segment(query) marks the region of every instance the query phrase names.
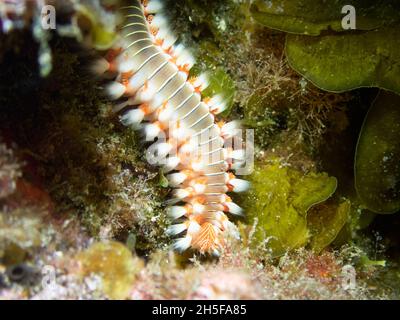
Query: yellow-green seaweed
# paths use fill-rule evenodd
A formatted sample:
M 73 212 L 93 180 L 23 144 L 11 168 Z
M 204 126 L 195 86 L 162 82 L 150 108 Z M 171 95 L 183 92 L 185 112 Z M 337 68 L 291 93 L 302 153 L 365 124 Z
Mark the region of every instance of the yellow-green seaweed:
M 368 209 L 378 213 L 392 213 L 400 210 L 400 96 L 387 92 L 381 92 L 375 101 L 366 118 L 361 131 L 357 147 L 355 162 L 355 184 L 357 192 L 361 201 Z
M 307 244 L 310 234 L 307 224 L 307 211 L 314 205 L 324 201 L 330 197 L 336 190 L 337 182 L 334 177 L 330 177 L 325 173 L 310 173 L 304 174 L 300 171 L 282 164 L 280 160 L 276 159 L 272 159 L 266 162 L 256 165 L 256 169 L 250 178 L 253 187 L 244 200 L 246 211 L 251 221 L 255 226 L 253 245 L 258 247 L 266 245 L 271 249 L 274 256 L 279 256 L 292 249 L 298 248 Z
M 351 207 L 351 203 L 347 198 L 339 202 L 333 201 L 326 205 L 324 203 L 314 211 L 310 212 L 307 218 L 308 224 L 312 235 L 310 243 L 310 247 L 316 252 L 320 252 L 334 241 L 346 223 L 348 221 Z
M 290 33 L 310 35 L 314 36 L 319 35 L 324 31 L 333 30 L 337 32 L 347 31 L 342 26 L 342 19 L 347 15 L 342 13 L 342 8 L 346 5 L 352 5 L 356 10 L 356 30 L 371 30 L 398 20 L 400 20 L 399 7 L 398 1 L 394 0 L 340 0 L 330 1 L 310 0 L 258 0 L 251 6 L 251 12 L 254 19 L 258 22 L 270 28 Z
M 93 274 L 99 275 L 102 280 L 102 289 L 111 299 L 123 299 L 127 298 L 129 293 L 132 288 L 135 279 L 138 273 L 144 266 L 143 261 L 137 257 L 133 257 L 128 248 L 119 242 L 110 241 L 108 242 L 102 242 L 93 244 L 86 250 L 77 255 L 77 259 L 81 265 L 81 272 L 83 276 L 89 276 Z
M 400 44 L 400 27 L 390 27 L 364 33 L 344 34 L 336 34 L 317 37 L 294 35 L 288 35 L 286 42 L 286 52 L 289 64 L 298 72 L 321 89 L 336 92 L 341 92 L 363 87 L 378 87 L 400 93 L 400 56 L 398 48 Z

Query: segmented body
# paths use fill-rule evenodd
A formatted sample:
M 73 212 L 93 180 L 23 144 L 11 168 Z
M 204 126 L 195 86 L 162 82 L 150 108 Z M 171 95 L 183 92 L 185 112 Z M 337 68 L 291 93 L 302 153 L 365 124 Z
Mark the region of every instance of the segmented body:
M 238 123 L 234 122 L 226 123 L 216 122 L 215 115 L 225 109 L 222 97 L 202 98 L 201 92 L 207 85 L 205 75 L 189 79 L 189 71 L 195 62 L 183 45 L 175 45 L 176 39 L 169 30 L 165 19 L 159 13 L 163 5 L 157 1 L 133 1 L 130 6 L 122 8 L 125 21 L 121 29 L 121 41 L 109 54 L 106 60 L 98 63 L 97 68 L 115 72 L 115 80 L 107 88 L 109 95 L 115 99 L 124 100 L 115 107 L 116 112 L 122 112 L 121 121 L 126 125 L 136 128 L 143 128 L 148 141 L 159 138 L 151 147 L 164 171 L 169 172 L 168 180 L 175 189 L 170 202 L 176 205 L 169 207 L 169 216 L 177 222 L 166 231 L 169 235 L 178 237 L 174 243 L 174 248 L 181 251 L 191 247 L 203 253 L 218 253 L 223 243 L 223 235 L 229 223 L 226 213 L 241 214 L 241 210 L 225 193 L 232 191 L 243 191 L 247 186 L 247 182 L 235 178 L 231 172 L 233 160 L 243 158 L 243 150 L 234 150 L 225 146 L 225 140 L 231 138 Z

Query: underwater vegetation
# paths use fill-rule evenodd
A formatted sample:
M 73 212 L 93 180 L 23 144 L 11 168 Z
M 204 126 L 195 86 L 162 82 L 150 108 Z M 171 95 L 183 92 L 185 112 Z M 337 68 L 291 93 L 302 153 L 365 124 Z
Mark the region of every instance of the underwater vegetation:
M 248 203 L 245 207 L 250 219 L 256 222 L 253 238 L 257 245 L 264 243 L 266 247 L 272 250 L 273 255 L 281 255 L 290 250 L 305 246 L 309 240 L 310 231 L 307 222 L 307 213 L 311 207 L 328 199 L 336 190 L 337 182 L 335 178 L 323 173 L 311 172 L 305 175 L 299 171 L 289 167 L 277 159 L 267 159 L 261 164 L 256 164 L 256 168 L 251 178 L 253 188 L 246 200 Z M 329 232 L 320 229 L 320 237 L 330 237 Z M 328 230 L 333 227 L 324 221 L 325 226 Z M 319 237 L 317 233 L 312 237 Z M 339 224 L 339 230 L 343 226 Z M 319 242 L 324 241 L 320 238 Z
M 385 92 L 381 92 L 377 97 L 367 115 L 359 138 L 356 155 L 355 164 L 355 177 L 356 189 L 363 203 L 371 210 L 378 213 L 394 213 L 400 209 L 400 198 L 399 181 L 400 167 L 399 156 L 400 152 L 399 148 L 400 134 L 400 112 L 399 108 L 400 100 L 400 96 Z
M 222 120 L 241 120 L 245 127 L 254 130 L 254 171 L 244 178 L 253 184 L 249 191 L 232 199 L 246 210 L 244 216 L 234 218 L 231 233 L 218 260 L 191 251 L 179 254 L 171 250 L 171 239 L 164 233 L 171 223 L 167 216 L 167 201 L 172 195 L 165 174 L 147 164 L 144 153 L 146 146 L 140 133 L 122 126 L 117 115 L 112 112 L 113 105 L 103 93 L 106 81 L 91 73 L 91 65 L 111 47 L 119 33 L 117 8 L 129 1 L 105 0 L 48 1 L 57 11 L 57 28 L 48 30 L 41 29 L 39 1 L 21 1 L 19 9 L 0 6 L 0 225 L 0 299 L 398 299 L 400 295 L 400 214 L 400 72 L 399 41 L 400 21 L 398 1 L 332 1 L 321 5 L 320 1 L 260 0 L 189 0 L 165 1 L 170 27 L 197 59 L 190 76 L 208 72 L 209 84 L 204 96 L 223 95 L 227 104 Z M 342 5 L 353 5 L 357 11 L 356 30 L 342 30 Z M 355 288 L 342 286 L 349 268 L 357 274 Z
M 398 67 L 399 24 L 400 18 L 398 1 L 337 1 L 329 3 L 321 11 L 316 1 L 283 1 L 257 1 L 252 7 L 253 15 L 257 21 L 271 28 L 280 30 L 288 33 L 285 48 L 289 64 L 299 73 L 322 89 L 330 91 L 340 92 L 362 87 L 379 87 L 400 93 L 398 75 L 400 71 Z M 342 27 L 342 8 L 346 5 L 351 5 L 357 9 L 356 28 L 354 32 L 346 30 Z

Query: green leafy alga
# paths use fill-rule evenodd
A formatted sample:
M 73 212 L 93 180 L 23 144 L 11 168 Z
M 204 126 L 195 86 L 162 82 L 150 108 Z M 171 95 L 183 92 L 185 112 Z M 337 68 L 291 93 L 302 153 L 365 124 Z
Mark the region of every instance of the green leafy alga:
M 314 205 L 324 201 L 330 197 L 336 190 L 337 181 L 334 177 L 330 177 L 325 173 L 311 173 L 305 174 L 293 168 L 282 165 L 279 160 L 274 159 L 265 163 L 257 165 L 255 170 L 250 179 L 252 183 L 252 188 L 245 200 L 246 212 L 255 225 L 254 238 L 253 244 L 258 247 L 265 245 L 272 250 L 273 255 L 277 256 L 283 254 L 287 251 L 293 249 L 306 245 L 310 234 L 307 225 L 307 211 Z
M 368 209 L 377 213 L 392 213 L 400 210 L 400 96 L 386 92 L 381 92 L 370 109 L 363 125 L 360 135 L 357 147 L 355 163 L 355 183 L 357 192 L 362 202 Z

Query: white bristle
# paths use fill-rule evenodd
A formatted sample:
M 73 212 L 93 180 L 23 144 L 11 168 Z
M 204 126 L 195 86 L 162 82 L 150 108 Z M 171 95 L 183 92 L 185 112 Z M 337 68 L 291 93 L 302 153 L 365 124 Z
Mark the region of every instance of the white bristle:
M 173 48 L 173 53 L 175 56 L 179 56 L 185 49 L 184 45 L 182 44 L 176 44 L 178 45 L 174 45 Z
M 163 50 L 167 50 L 172 47 L 175 42 L 177 41 L 177 37 L 175 35 L 171 34 L 168 34 L 164 36 L 164 40 L 162 46 L 161 46 Z
M 178 66 L 182 66 L 187 65 L 189 66 L 189 68 L 193 66 L 195 62 L 194 58 L 193 57 L 190 52 L 186 49 L 184 49 L 179 55 L 176 62 Z
M 216 224 L 215 222 L 214 226 L 219 227 L 219 225 L 222 225 L 224 229 L 227 225 L 228 219 L 224 212 L 220 211 L 216 211 L 213 213 L 214 219 L 212 219 L 216 221 Z
M 181 127 L 172 129 L 170 133 L 172 138 L 179 140 L 177 141 L 182 141 L 184 140 L 192 134 L 193 134 L 191 130 L 186 128 L 182 126 Z
M 203 170 L 204 166 L 204 164 L 200 161 L 194 161 L 196 162 L 192 162 L 191 166 L 193 170 L 193 171 L 198 172 Z
M 181 224 L 175 224 L 168 227 L 166 231 L 167 235 L 174 236 L 179 234 L 187 229 L 187 225 L 183 223 Z
M 148 102 L 149 107 L 151 110 L 155 110 L 161 106 L 165 100 L 165 97 L 161 94 L 159 92 L 155 94 L 154 95 Z M 153 85 L 152 83 L 151 85 Z
M 154 14 L 160 12 L 162 10 L 163 6 L 162 2 L 157 0 L 152 0 L 150 1 L 149 1 L 146 7 L 146 12 L 152 14 Z
M 142 88 L 146 83 L 148 75 L 145 72 L 145 70 L 141 69 L 130 78 L 129 83 L 129 87 L 134 91 L 138 91 L 141 87 L 143 91 L 146 88 Z
M 171 206 L 173 207 L 169 207 L 167 213 L 168 217 L 174 220 L 178 219 L 185 215 L 187 213 L 185 208 L 181 206 Z
M 215 114 L 219 114 L 226 110 L 228 105 L 224 102 L 225 103 L 222 103 L 212 108 L 211 111 Z
M 174 113 L 174 109 L 167 104 L 167 105 L 163 110 L 162 109 L 158 115 L 158 120 L 161 122 L 166 123 L 170 121 Z
M 226 102 L 224 100 L 221 95 L 217 95 L 213 97 L 212 97 L 208 103 L 208 104 L 210 107 L 210 111 L 214 113 L 214 114 L 218 114 L 226 110 L 227 106 Z
M 135 98 L 142 103 L 151 101 L 155 96 L 157 89 L 152 81 L 150 81 L 146 84 L 148 85 L 143 85 L 137 92 L 135 95 Z
M 211 107 L 216 106 L 224 102 L 224 100 L 220 94 L 214 96 L 209 100 L 208 105 Z
M 190 247 L 192 239 L 192 237 L 188 235 L 186 237 L 178 239 L 173 243 L 172 248 L 174 250 L 179 251 L 177 252 L 182 252 L 186 250 Z
M 194 141 L 190 141 L 182 145 L 179 149 L 179 153 L 184 154 L 189 154 L 193 152 L 195 150 L 196 146 L 194 143 Z
M 173 191 L 175 197 L 179 199 L 183 199 L 189 196 L 190 196 L 190 192 L 185 189 L 176 189 L 175 191 L 174 189 L 174 193 Z
M 237 132 L 240 127 L 241 123 L 239 120 L 236 120 L 229 122 L 224 125 L 223 126 L 221 129 L 221 135 L 227 138 L 233 137 Z
M 136 63 L 132 60 L 131 59 L 127 59 L 127 60 L 122 61 L 119 63 L 117 68 L 120 73 L 134 72 L 138 68 L 137 63 Z
M 157 39 L 164 40 L 168 35 L 172 34 L 171 30 L 167 27 L 163 28 L 161 28 L 157 33 L 155 37 Z
M 194 203 L 196 204 L 193 204 L 193 213 L 198 214 L 200 214 L 204 212 L 205 206 L 198 203 Z
M 110 66 L 109 62 L 106 59 L 102 58 L 100 59 L 99 59 L 92 64 L 91 69 L 94 74 L 101 75 L 108 71 Z
M 128 102 L 129 100 L 129 105 L 133 106 L 140 105 L 146 102 L 142 100 L 139 96 L 135 94 L 135 95 L 129 97 Z
M 193 187 L 193 188 L 196 193 L 196 194 L 200 194 L 204 193 L 205 189 L 206 189 L 206 185 L 202 184 L 198 184 L 200 183 L 196 184 Z
M 186 64 L 188 69 L 191 69 L 194 65 L 196 61 L 195 60 L 193 56 L 191 56 L 187 58 Z
M 223 175 L 224 179 L 224 182 L 227 183 L 229 182 L 230 176 L 226 171 Z
M 130 126 L 137 127 L 143 120 L 144 116 L 144 112 L 140 109 L 133 109 L 131 110 L 130 110 L 123 115 L 121 116 L 120 120 L 122 124 L 126 126 Z
M 156 147 L 157 155 L 159 158 L 163 158 L 167 156 L 170 152 L 172 150 L 172 146 L 170 143 L 164 142 L 160 142 L 155 145 Z
M 161 14 L 156 14 L 158 15 L 155 15 L 151 23 L 151 25 L 158 28 L 162 28 L 167 26 L 168 25 L 168 21 L 167 21 L 166 17 Z
M 243 209 L 236 204 L 232 202 L 228 202 L 224 204 L 228 209 L 231 214 L 238 215 L 243 215 Z
M 174 170 L 180 163 L 180 158 L 175 156 L 171 156 L 173 157 L 168 157 L 165 161 L 165 163 L 163 167 L 163 171 L 166 172 L 168 172 Z
M 236 179 L 231 179 L 229 182 L 229 184 L 233 187 L 233 191 L 236 192 L 243 192 L 249 189 L 250 188 L 250 184 L 248 181 L 240 179 L 238 179 L 234 178 Z
M 188 77 L 188 74 L 182 71 L 179 71 L 179 76 L 182 80 L 183 81 L 187 81 Z
M 201 228 L 201 226 L 195 221 L 190 221 L 189 225 L 187 229 L 187 234 L 189 235 L 193 235 L 199 232 Z
M 170 185 L 174 187 L 178 186 L 179 185 L 184 182 L 187 178 L 187 175 L 181 172 L 176 172 L 178 173 L 173 173 L 168 175 L 167 177 Z
M 146 141 L 152 141 L 157 137 L 161 130 L 160 128 L 157 124 L 149 123 L 151 124 L 146 124 L 144 130 L 146 137 Z
M 208 87 L 209 83 L 209 79 L 207 74 L 205 73 L 201 73 L 203 74 L 199 75 L 193 83 L 194 87 L 199 88 L 201 89 L 199 90 L 203 90 Z
M 112 82 L 107 85 L 106 90 L 107 94 L 110 98 L 114 100 L 118 99 L 125 93 L 126 89 L 126 87 L 120 83 L 118 82 Z

